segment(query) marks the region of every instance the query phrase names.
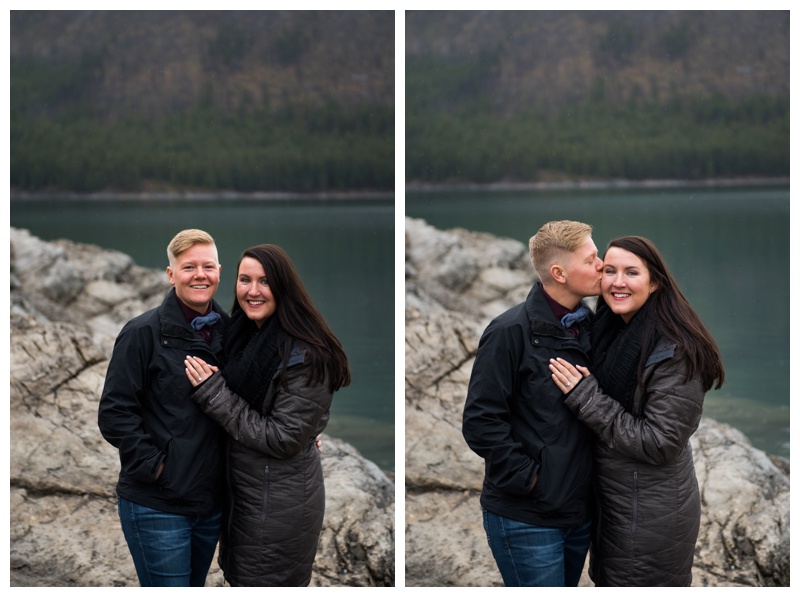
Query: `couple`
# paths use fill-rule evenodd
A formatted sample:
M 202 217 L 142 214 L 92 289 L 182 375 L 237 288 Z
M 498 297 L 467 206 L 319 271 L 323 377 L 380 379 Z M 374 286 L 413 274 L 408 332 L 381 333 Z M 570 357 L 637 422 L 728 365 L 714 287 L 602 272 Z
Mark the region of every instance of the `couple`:
M 591 542 L 590 575 L 596 586 L 689 586 L 700 517 L 700 500 L 689 439 L 699 425 L 705 392 L 724 381 L 724 367 L 712 336 L 683 295 L 651 241 L 633 236 L 611 240 L 602 261 L 591 237 L 591 225 L 562 220 L 544 225 L 530 241 L 530 257 L 540 279 L 524 302 L 491 321 L 481 338 L 471 377 L 463 418 L 463 434 L 471 449 L 485 459 L 485 476 L 481 497 L 484 525 L 490 547 L 506 586 L 577 586 Z M 596 314 L 592 314 L 581 299 L 599 294 Z
M 100 402 L 98 423 L 104 438 L 119 449 L 121 468 L 117 489 L 121 525 L 142 586 L 203 586 L 219 539 L 219 564 L 231 586 L 308 586 L 325 508 L 324 482 L 316 439 L 327 423 L 333 392 L 350 383 L 350 371 L 343 349 L 312 302 L 285 251 L 274 245 L 260 245 L 246 249 L 239 261 L 231 317 L 213 299 L 219 283 L 221 267 L 213 237 L 195 229 L 179 232 L 167 246 L 169 283 L 174 287 L 160 306 L 127 322 L 116 340 Z

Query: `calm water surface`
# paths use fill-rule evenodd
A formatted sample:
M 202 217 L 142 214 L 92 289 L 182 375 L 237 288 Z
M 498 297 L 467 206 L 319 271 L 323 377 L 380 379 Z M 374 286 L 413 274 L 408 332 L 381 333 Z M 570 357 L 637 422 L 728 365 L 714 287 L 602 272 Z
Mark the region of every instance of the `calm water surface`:
M 593 224 L 593 239 L 602 253 L 612 237 L 635 234 L 650 238 L 660 250 L 682 290 L 712 332 L 723 355 L 727 381 L 721 390 L 707 393 L 703 414 L 736 427 L 745 433 L 754 445 L 770 453 L 789 458 L 789 253 L 789 187 L 747 188 L 561 191 L 497 192 L 481 191 L 406 193 L 405 215 L 423 219 L 439 229 L 459 227 L 516 239 L 526 244 L 539 227 L 549 220 L 572 219 Z
M 25 228 L 44 240 L 64 238 L 129 253 L 138 265 L 162 269 L 167 265 L 166 246 L 174 235 L 183 228 L 203 228 L 215 238 L 222 265 L 222 278 L 216 300 L 228 311 L 232 305 L 236 265 L 241 251 L 254 244 L 275 243 L 286 249 L 308 291 L 349 355 L 353 383 L 335 394 L 327 434 L 347 440 L 384 470 L 394 470 L 394 200 L 377 198 L 361 200 L 267 200 L 35 200 L 11 202 L 11 227 Z

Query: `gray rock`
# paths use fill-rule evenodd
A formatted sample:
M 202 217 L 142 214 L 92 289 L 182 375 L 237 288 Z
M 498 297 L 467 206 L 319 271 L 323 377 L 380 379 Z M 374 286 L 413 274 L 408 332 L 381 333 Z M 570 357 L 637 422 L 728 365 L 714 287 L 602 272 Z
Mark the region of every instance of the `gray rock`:
M 419 220 L 406 219 L 406 298 L 405 463 L 406 515 L 405 542 L 406 586 L 503 586 L 488 547 L 482 525 L 479 498 L 483 474 L 483 462 L 465 443 L 460 431 L 463 406 L 479 337 L 489 320 L 524 299 L 536 277 L 522 243 L 461 231 L 438 231 Z M 694 586 L 789 586 L 789 486 L 788 463 L 775 461 L 757 449 L 738 430 L 705 418 L 691 440 L 703 502 L 701 528 L 694 560 L 693 579 Z M 451 264 L 469 264 L 461 281 Z M 502 248 L 503 260 L 490 247 L 494 242 Z M 586 572 L 579 586 L 592 586 Z M 443 258 L 437 265 L 418 261 Z
M 103 439 L 97 427 L 97 406 L 115 336 L 128 319 L 160 303 L 169 287 L 164 273 L 135 266 L 128 256 L 66 241 L 48 244 L 23 231 L 12 229 L 11 339 L 10 346 L 10 482 L 11 486 L 10 551 L 11 586 L 138 586 L 135 571 L 120 528 L 114 491 L 119 468 L 117 451 Z M 394 586 L 394 482 L 346 442 L 324 435 L 322 460 L 326 479 L 326 515 L 311 586 Z M 214 563 L 206 585 L 223 586 L 222 573 Z

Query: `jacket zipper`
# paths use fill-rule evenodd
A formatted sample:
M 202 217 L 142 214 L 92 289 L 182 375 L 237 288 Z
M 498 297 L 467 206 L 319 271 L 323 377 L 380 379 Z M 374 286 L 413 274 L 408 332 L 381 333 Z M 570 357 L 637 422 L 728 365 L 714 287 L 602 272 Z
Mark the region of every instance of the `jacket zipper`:
M 637 524 L 638 502 L 638 473 L 634 470 L 633 477 L 633 504 L 632 521 L 631 532 L 633 535 L 636 531 Z
M 267 514 L 268 498 L 269 478 L 269 466 L 267 465 L 264 469 L 263 499 L 262 500 L 262 511 L 261 522 L 264 523 L 266 522 Z

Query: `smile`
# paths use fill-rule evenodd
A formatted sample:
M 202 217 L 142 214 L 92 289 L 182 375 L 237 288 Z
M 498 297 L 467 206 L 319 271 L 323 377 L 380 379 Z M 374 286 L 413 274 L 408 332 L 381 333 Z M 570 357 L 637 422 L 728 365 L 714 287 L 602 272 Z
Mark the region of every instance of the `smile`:
M 265 301 L 256 301 L 248 300 L 247 303 L 252 306 L 255 307 L 265 304 Z
M 618 293 L 612 293 L 612 297 L 616 298 L 617 299 L 622 299 L 627 298 L 631 296 L 630 294 Z
M 207 285 L 193 285 L 190 287 L 194 289 L 201 290 L 207 289 L 210 287 Z

